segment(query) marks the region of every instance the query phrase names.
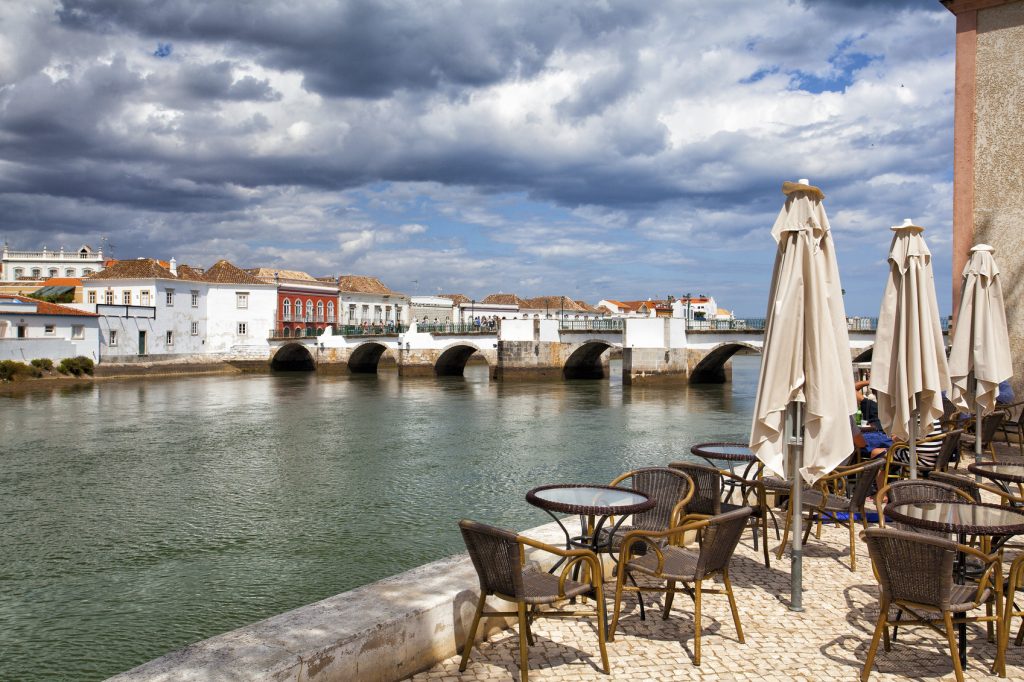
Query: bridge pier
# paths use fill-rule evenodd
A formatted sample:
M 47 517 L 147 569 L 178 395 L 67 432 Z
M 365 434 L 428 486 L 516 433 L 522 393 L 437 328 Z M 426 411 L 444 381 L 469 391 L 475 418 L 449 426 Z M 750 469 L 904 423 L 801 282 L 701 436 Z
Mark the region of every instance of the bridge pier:
M 689 381 L 689 354 L 686 347 L 686 333 L 682 318 L 648 318 L 644 319 L 628 319 L 624 330 L 622 376 L 623 383 L 628 385 L 648 383 L 685 382 Z

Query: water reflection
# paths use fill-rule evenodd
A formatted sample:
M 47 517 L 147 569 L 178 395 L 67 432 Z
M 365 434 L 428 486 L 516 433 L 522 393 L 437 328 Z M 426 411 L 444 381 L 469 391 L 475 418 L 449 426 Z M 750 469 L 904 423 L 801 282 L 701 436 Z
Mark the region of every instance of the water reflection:
M 183 645 L 463 550 L 454 521 L 464 516 L 520 529 L 548 521 L 544 513 L 525 504 L 525 491 L 539 484 L 558 482 L 608 482 L 624 470 L 679 459 L 695 441 L 742 439 L 748 431 L 757 358 L 736 358 L 733 384 L 713 386 L 622 386 L 618 361 L 611 364 L 611 381 L 490 382 L 486 366 L 468 365 L 464 376 L 400 380 L 392 369 L 373 376 L 334 377 L 300 374 L 110 382 L 0 396 L 0 438 L 5 463 L 0 472 L 0 632 L 3 636 L 0 679 L 52 677 L 99 679 Z

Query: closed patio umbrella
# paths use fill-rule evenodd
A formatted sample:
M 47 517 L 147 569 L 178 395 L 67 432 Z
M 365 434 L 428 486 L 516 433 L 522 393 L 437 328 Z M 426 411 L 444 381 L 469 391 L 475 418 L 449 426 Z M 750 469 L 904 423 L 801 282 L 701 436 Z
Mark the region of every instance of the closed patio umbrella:
M 877 394 L 879 418 L 885 431 L 897 440 L 904 440 L 910 444 L 910 478 L 917 478 L 917 459 L 916 446 L 918 418 L 921 424 L 929 424 L 943 414 L 942 391 L 951 388 L 935 291 L 930 252 L 922 234 L 923 228 L 906 219 L 903 225 L 892 227 L 894 234 L 888 259 L 890 270 L 881 306 L 872 358 L 870 386 Z
M 837 263 L 821 190 L 803 181 L 783 184 L 786 201 L 772 229 L 777 251 L 768 304 L 763 353 L 749 447 L 768 469 L 791 480 L 794 529 L 792 556 L 792 584 L 791 609 L 802 609 L 802 539 L 800 505 L 801 477 L 810 484 L 831 471 L 854 451 L 849 417 L 856 409 L 848 332 Z
M 976 455 L 981 454 L 981 418 L 994 410 L 999 383 L 1012 377 L 1012 364 L 999 269 L 993 257 L 994 248 L 985 244 L 979 244 L 972 248 L 963 275 L 960 303 L 949 358 L 949 371 L 952 384 L 952 400 L 961 411 L 973 411 L 975 415 L 975 441 Z

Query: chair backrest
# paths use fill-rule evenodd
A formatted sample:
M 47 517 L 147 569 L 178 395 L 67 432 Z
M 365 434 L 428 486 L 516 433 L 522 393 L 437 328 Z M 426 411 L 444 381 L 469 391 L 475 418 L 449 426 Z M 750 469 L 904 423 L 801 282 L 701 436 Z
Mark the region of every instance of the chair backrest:
M 850 496 L 850 508 L 853 513 L 863 509 L 865 505 L 866 499 L 877 477 L 878 473 L 885 465 L 885 459 L 880 457 L 873 460 L 863 465 L 857 475 L 856 483 Z
M 522 567 L 519 544 L 515 533 L 488 525 L 465 519 L 458 523 L 470 557 L 479 577 L 482 592 L 486 594 L 498 594 L 514 597 L 522 596 Z
M 708 574 L 721 570 L 727 566 L 748 523 L 749 518 L 753 511 L 751 507 L 742 507 L 732 511 L 712 517 L 707 526 L 702 529 L 702 538 L 696 573 L 698 579 Z
M 985 415 L 982 421 L 982 428 L 981 435 L 983 448 L 988 448 L 995 435 L 1007 415 L 1004 411 L 998 410 L 988 415 Z
M 886 528 L 869 528 L 864 532 L 868 550 L 877 574 L 883 595 L 890 601 L 905 601 L 945 610 L 949 609 L 953 580 L 953 563 L 956 552 L 956 543 L 943 538 Z
M 903 480 L 894 482 L 888 486 L 887 493 L 888 500 L 885 504 L 901 504 L 913 502 L 951 502 L 964 501 L 957 494 L 955 486 L 945 482 L 940 482 L 936 477 L 940 476 L 941 472 L 935 472 L 926 479 Z
M 693 480 L 684 472 L 668 467 L 650 467 L 632 471 L 622 475 L 611 483 L 615 486 L 628 485 L 632 489 L 647 494 L 655 503 L 655 507 L 645 512 L 633 514 L 630 523 L 634 528 L 653 531 L 663 531 L 678 523 L 678 519 L 672 517 L 677 504 L 686 499 L 694 488 Z
M 942 399 L 943 409 L 942 422 L 950 422 L 959 412 L 955 404 L 947 397 L 943 395 Z
M 687 506 L 687 512 L 713 516 L 719 514 L 721 510 L 722 478 L 719 470 L 713 467 L 689 461 L 670 462 L 669 467 L 683 472 L 688 475 L 695 485 L 694 494 Z
M 963 429 L 955 429 L 945 433 L 936 460 L 934 471 L 939 472 L 945 472 L 954 454 L 958 453 L 962 433 Z
M 971 478 L 946 472 L 937 471 L 930 474 L 927 481 L 948 486 L 961 490 L 975 502 L 981 502 L 980 489 L 976 481 Z M 959 501 L 954 499 L 944 499 L 940 501 Z

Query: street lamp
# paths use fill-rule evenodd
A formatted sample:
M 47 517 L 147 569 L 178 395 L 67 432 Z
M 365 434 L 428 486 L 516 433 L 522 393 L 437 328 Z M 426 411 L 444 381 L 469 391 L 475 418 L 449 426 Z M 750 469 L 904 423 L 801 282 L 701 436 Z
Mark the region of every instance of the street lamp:
M 688 327 L 690 324 L 691 316 L 691 295 L 688 291 L 686 294 L 687 303 L 686 304 L 686 323 Z
M 564 295 L 560 295 L 560 326 L 564 321 Z
M 470 321 L 471 325 L 475 326 L 476 322 L 475 321 L 475 299 L 471 299 L 471 317 Z

